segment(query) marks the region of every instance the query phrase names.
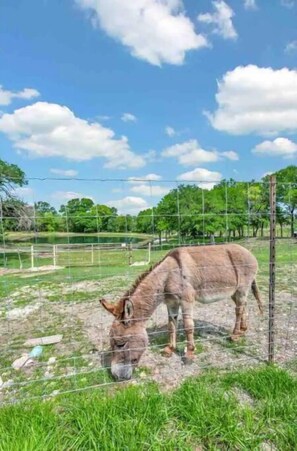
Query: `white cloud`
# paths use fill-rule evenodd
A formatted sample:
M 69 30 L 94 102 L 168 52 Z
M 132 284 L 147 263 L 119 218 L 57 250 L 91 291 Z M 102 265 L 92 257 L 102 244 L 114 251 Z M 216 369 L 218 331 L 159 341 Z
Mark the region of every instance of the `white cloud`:
M 261 178 L 265 178 L 264 177 L 272 175 L 274 173 L 271 171 L 267 172 L 265 172 L 262 176 Z
M 8 135 L 17 150 L 26 152 L 30 157 L 60 157 L 75 161 L 84 161 L 99 157 L 106 158 L 105 167 L 114 169 L 137 168 L 145 165 L 144 158 L 132 152 L 126 136 L 116 140 L 114 131 L 104 127 L 97 122 L 92 122 L 76 117 L 72 111 L 65 106 L 44 102 L 38 102 L 32 105 L 16 110 L 11 114 L 4 114 L 0 119 L 0 131 Z
M 62 201 L 67 201 L 78 198 L 80 199 L 82 198 L 86 198 L 94 200 L 93 197 L 77 192 L 67 191 L 57 191 L 51 194 L 51 198 L 57 201 L 64 202 Z
M 205 37 L 195 32 L 194 25 L 189 18 L 185 16 L 182 0 L 135 0 L 131 1 L 115 0 L 75 0 L 82 9 L 89 10 L 93 13 L 92 23 L 98 25 L 111 37 L 120 42 L 129 49 L 133 56 L 159 66 L 163 63 L 176 64 L 183 64 L 186 52 L 208 46 Z
M 290 9 L 294 7 L 296 3 L 296 1 L 294 0 L 281 0 L 281 5 L 286 7 Z
M 209 151 L 202 149 L 197 141 L 198 140 L 193 139 L 180 144 L 176 144 L 167 148 L 160 153 L 164 157 L 176 157 L 179 163 L 186 166 L 215 162 L 220 160 L 223 157 L 233 160 L 237 160 L 238 156 L 235 151 L 219 152 L 215 150 Z
M 295 40 L 290 42 L 286 45 L 285 50 L 285 52 L 288 53 L 292 53 L 297 51 L 297 40 Z
M 95 119 L 98 119 L 100 121 L 107 121 L 111 119 L 111 116 L 105 115 L 99 115 L 95 117 L 97 118 Z
M 156 150 L 155 150 L 152 149 L 147 152 L 143 154 L 143 158 L 148 162 L 156 162 L 160 161 L 160 159 Z
M 233 25 L 232 20 L 234 13 L 230 6 L 222 0 L 217 0 L 212 2 L 215 11 L 211 14 L 212 13 L 199 14 L 197 19 L 201 22 L 206 24 L 213 25 L 213 33 L 217 34 L 221 36 L 225 39 L 237 39 L 237 33 Z
M 130 113 L 124 113 L 121 118 L 122 121 L 125 122 L 136 122 L 137 120 L 136 116 Z
M 176 135 L 176 131 L 175 130 L 173 127 L 168 126 L 166 127 L 165 128 L 165 132 L 167 136 L 172 137 Z
M 141 184 L 145 181 L 157 181 L 162 179 L 162 177 L 161 176 L 154 173 L 151 173 L 143 176 L 131 177 L 128 178 L 129 183 L 138 184 L 140 183 Z
M 147 201 L 140 197 L 127 196 L 125 198 L 117 200 L 107 202 L 108 206 L 117 208 L 118 212 L 121 214 L 129 214 L 134 215 L 139 213 L 139 211 L 149 208 Z
M 237 135 L 242 135 L 252 133 L 263 135 L 268 135 L 275 134 L 282 131 L 291 132 L 297 131 L 297 71 L 286 68 L 275 70 L 271 68 L 260 68 L 254 65 L 238 66 L 233 70 L 226 73 L 218 84 L 218 91 L 216 95 L 216 100 L 218 104 L 218 108 L 213 114 L 205 113 L 215 129 Z
M 15 99 L 24 99 L 28 100 L 39 96 L 41 94 L 35 89 L 29 88 L 25 88 L 21 91 L 15 92 L 3 89 L 3 88 L 0 84 L 0 105 L 10 105 L 14 98 Z
M 29 198 L 31 201 L 34 195 L 34 191 L 32 188 L 28 187 L 17 187 L 12 190 L 12 194 L 22 199 L 23 200 L 28 200 Z
M 237 153 L 233 151 L 227 151 L 219 153 L 226 158 L 230 160 L 237 161 L 239 160 L 239 157 Z
M 267 140 L 255 146 L 255 148 L 251 150 L 254 154 L 264 156 L 275 156 L 282 157 L 287 159 L 297 157 L 297 144 L 290 140 L 286 138 L 279 137 L 272 141 Z
M 134 185 L 129 190 L 133 192 L 145 196 L 154 196 L 159 197 L 164 195 L 168 193 L 170 189 L 169 187 L 157 185 L 148 182 L 155 182 L 161 180 L 162 176 L 152 173 L 146 175 L 137 177 L 128 177 L 128 183 Z
M 244 8 L 247 10 L 256 10 L 257 8 L 256 0 L 244 0 Z
M 165 186 L 156 185 L 144 184 L 138 184 L 130 188 L 131 191 L 140 195 L 147 196 L 161 197 L 168 193 L 171 189 Z
M 222 174 L 218 172 L 212 171 L 210 171 L 204 168 L 197 168 L 192 171 L 187 172 L 179 175 L 176 179 L 183 181 L 196 182 L 197 185 L 202 188 L 207 189 L 212 189 L 214 185 L 216 185 L 222 178 Z
M 53 174 L 63 176 L 70 177 L 74 177 L 78 175 L 78 171 L 70 169 L 69 170 L 65 170 L 52 168 L 50 171 Z

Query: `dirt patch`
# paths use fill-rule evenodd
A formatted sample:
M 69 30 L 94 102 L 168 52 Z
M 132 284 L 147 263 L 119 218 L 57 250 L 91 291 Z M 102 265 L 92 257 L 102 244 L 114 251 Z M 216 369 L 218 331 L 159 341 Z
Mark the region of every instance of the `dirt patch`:
M 63 341 L 52 348 L 46 348 L 47 358 L 55 356 L 57 373 L 62 377 L 81 370 L 92 371 L 103 369 L 102 357 L 109 346 L 109 331 L 113 318 L 98 303 L 98 293 L 110 299 L 117 299 L 125 290 L 132 280 L 123 276 L 115 276 L 98 281 L 87 281 L 68 284 L 50 284 L 43 287 L 28 286 L 17 290 L 4 300 L 4 305 L 9 307 L 10 315 L 3 317 L 0 311 L 0 349 L 8 365 L 24 351 L 23 344 L 26 339 L 59 333 L 63 334 Z M 257 365 L 267 359 L 267 329 L 268 319 L 267 292 L 262 289 L 262 295 L 265 302 L 265 315 L 260 317 L 255 300 L 250 296 L 248 306 L 249 328 L 245 339 L 233 345 L 228 338 L 234 325 L 235 317 L 233 301 L 221 302 L 208 305 L 196 304 L 194 309 L 195 327 L 195 337 L 197 352 L 192 365 L 184 365 L 182 356 L 185 345 L 182 320 L 178 321 L 178 351 L 170 358 L 164 357 L 161 352 L 167 341 L 167 310 L 164 304 L 159 306 L 147 323 L 150 345 L 142 357 L 137 378 L 157 381 L 164 390 L 169 390 L 177 386 L 187 377 L 200 374 L 205 368 L 215 367 L 228 368 Z M 296 306 L 297 296 L 281 290 L 277 292 L 276 325 L 276 361 L 281 364 L 295 357 L 297 352 L 297 310 Z M 74 292 L 85 294 L 83 301 L 67 302 L 63 301 L 63 297 Z M 19 307 L 14 304 L 21 299 L 30 299 L 29 305 Z M 249 405 L 250 401 L 241 393 L 238 400 Z M 4 380 L 11 379 L 10 373 L 4 377 L 1 368 L 7 364 L 1 364 L 0 375 Z M 26 369 L 25 377 L 32 378 L 32 369 Z M 50 302 L 49 297 L 57 294 L 57 302 Z M 44 373 L 40 372 L 38 378 L 44 377 Z

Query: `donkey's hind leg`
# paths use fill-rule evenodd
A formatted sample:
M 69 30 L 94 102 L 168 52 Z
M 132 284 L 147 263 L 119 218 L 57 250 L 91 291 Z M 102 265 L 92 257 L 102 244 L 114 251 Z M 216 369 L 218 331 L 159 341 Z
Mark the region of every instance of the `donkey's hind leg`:
M 244 335 L 247 329 L 246 306 L 247 293 L 243 290 L 242 289 L 238 289 L 234 294 L 232 298 L 235 303 L 235 312 L 236 316 L 235 325 L 232 336 L 231 335 L 231 340 L 234 341 L 238 340 L 240 337 Z
M 168 324 L 169 340 L 169 344 L 164 348 L 163 352 L 165 356 L 170 357 L 171 357 L 173 353 L 176 349 L 177 324 L 179 308 L 179 304 L 176 302 L 168 302 L 167 304 L 168 316 Z

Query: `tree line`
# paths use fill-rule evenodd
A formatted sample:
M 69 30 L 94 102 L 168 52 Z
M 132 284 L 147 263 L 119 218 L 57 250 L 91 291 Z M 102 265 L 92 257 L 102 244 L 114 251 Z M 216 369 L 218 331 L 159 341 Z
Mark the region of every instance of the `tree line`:
M 58 210 L 45 201 L 38 201 L 32 207 L 11 194 L 13 188 L 17 186 L 21 187 L 27 184 L 24 172 L 17 166 L 0 160 L 0 188 L 2 231 L 26 231 L 35 230 L 45 232 L 54 232 L 63 231 L 81 233 L 114 232 L 135 232 L 153 234 L 158 234 L 160 238 L 178 234 L 182 238 L 196 238 L 213 235 L 233 237 L 254 236 L 263 236 L 265 228 L 269 225 L 269 176 L 264 177 L 260 182 L 237 182 L 232 179 L 222 181 L 209 190 L 200 187 L 194 184 L 182 184 L 165 195 L 155 207 L 141 211 L 137 216 L 119 214 L 116 208 L 101 204 L 96 204 L 89 198 L 74 199 L 70 200 Z M 297 211 L 297 166 L 291 165 L 275 173 L 277 181 L 277 221 L 282 237 L 285 227 L 290 229 L 290 236 L 294 236 Z

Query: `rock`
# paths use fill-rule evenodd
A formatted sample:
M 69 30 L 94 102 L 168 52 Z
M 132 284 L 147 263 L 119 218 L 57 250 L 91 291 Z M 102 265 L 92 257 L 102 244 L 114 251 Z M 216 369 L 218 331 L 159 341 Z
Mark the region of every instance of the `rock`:
M 44 375 L 45 378 L 52 378 L 53 376 L 53 374 L 48 370 L 47 370 Z
M 54 365 L 56 362 L 56 358 L 54 357 L 50 357 L 48 361 L 48 365 Z
M 25 318 L 40 308 L 41 304 L 39 303 L 35 303 L 37 304 L 29 305 L 28 305 L 22 308 L 15 308 L 8 311 L 7 311 L 6 315 L 7 319 L 12 320 L 21 319 Z
M 14 381 L 11 379 L 3 383 L 2 388 L 6 388 L 11 386 L 12 384 L 13 386 Z
M 61 392 L 59 390 L 55 390 L 51 393 L 52 396 L 56 396 Z
M 59 343 L 62 340 L 63 336 L 64 335 L 53 335 L 55 336 L 50 336 L 37 338 L 33 339 L 28 339 L 24 344 L 24 346 L 28 347 L 32 347 L 40 345 L 47 345 Z
M 12 363 L 12 367 L 16 370 L 18 370 L 22 368 L 30 358 L 28 354 L 23 355 L 23 356 L 16 360 Z

